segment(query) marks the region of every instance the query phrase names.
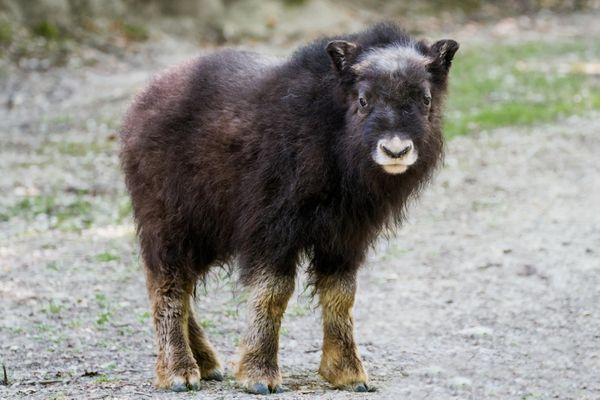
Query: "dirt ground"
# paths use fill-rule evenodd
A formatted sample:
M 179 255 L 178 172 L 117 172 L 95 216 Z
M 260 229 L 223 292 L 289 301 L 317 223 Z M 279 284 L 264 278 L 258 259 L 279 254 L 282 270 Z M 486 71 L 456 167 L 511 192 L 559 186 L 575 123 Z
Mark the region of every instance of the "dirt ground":
M 355 394 L 335 390 L 316 375 L 320 354 L 320 314 L 301 281 L 283 323 L 280 357 L 287 392 L 274 398 L 463 399 L 600 399 L 600 115 L 592 114 L 541 126 L 501 129 L 449 141 L 445 165 L 419 201 L 412 205 L 408 223 L 391 239 L 381 241 L 362 270 L 355 313 L 357 341 L 377 393 Z M 0 398 L 67 399 L 219 398 L 228 399 L 256 398 L 239 391 L 232 377 L 236 348 L 245 324 L 244 292 L 226 272 L 216 272 L 205 287 L 198 287 L 197 313 L 226 366 L 226 380 L 222 383 L 207 382 L 199 393 L 179 394 L 157 391 L 152 387 L 154 347 L 143 276 L 117 159 L 115 130 L 130 98 L 156 70 L 199 50 L 182 43 L 162 43 L 159 47 L 148 46 L 124 60 L 104 57 L 101 62 L 84 68 L 25 73 L 12 71 L 2 77 L 0 119 L 0 204 L 5 213 L 0 220 L 0 364 L 5 365 L 10 385 L 0 385 Z M 567 29 L 585 31 L 585 25 L 573 23 Z

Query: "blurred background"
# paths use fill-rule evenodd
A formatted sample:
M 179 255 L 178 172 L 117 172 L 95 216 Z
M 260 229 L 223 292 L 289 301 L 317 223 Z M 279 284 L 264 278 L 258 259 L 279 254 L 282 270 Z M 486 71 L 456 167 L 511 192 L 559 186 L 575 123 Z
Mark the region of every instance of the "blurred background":
M 445 124 L 449 152 L 443 170 L 396 238 L 377 246 L 363 279 L 356 312 L 359 346 L 382 398 L 496 398 L 500 399 L 599 398 L 598 369 L 599 296 L 600 200 L 600 0 L 432 0 L 416 1 L 348 0 L 0 0 L 0 367 L 0 398 L 133 398 L 161 396 L 152 390 L 153 336 L 128 200 L 118 162 L 118 130 L 128 103 L 154 73 L 181 60 L 228 45 L 284 56 L 301 44 L 319 36 L 359 30 L 375 21 L 395 20 L 420 39 L 454 38 L 462 44 L 452 68 Z M 302 283 L 284 322 L 282 346 L 285 384 L 306 397 L 347 398 L 329 390 L 313 371 L 318 363 L 320 335 L 314 307 Z M 225 398 L 237 397 L 230 366 L 243 328 L 243 291 L 230 275 L 219 273 L 203 287 L 198 306 L 201 321 L 226 361 L 228 376 L 224 386 L 208 384 L 208 393 Z M 403 310 L 390 317 L 388 310 Z

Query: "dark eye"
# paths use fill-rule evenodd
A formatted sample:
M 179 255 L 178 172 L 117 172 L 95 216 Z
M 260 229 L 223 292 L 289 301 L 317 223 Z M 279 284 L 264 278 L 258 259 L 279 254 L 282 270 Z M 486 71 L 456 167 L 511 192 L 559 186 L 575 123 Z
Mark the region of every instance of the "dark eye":
M 362 108 L 366 108 L 368 104 L 365 98 L 364 97 L 360 97 L 359 99 L 359 103 Z
M 427 95 L 426 94 L 423 98 L 423 102 L 425 106 L 429 107 L 431 104 L 431 96 Z

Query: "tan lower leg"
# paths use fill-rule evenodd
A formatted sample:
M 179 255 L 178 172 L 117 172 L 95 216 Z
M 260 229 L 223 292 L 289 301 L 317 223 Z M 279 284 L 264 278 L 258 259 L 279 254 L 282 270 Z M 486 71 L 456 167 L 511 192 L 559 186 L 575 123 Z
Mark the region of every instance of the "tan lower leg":
M 340 387 L 367 382 L 368 376 L 362 364 L 353 335 L 353 323 L 352 310 L 356 289 L 356 282 L 354 277 L 344 279 L 337 276 L 329 276 L 327 277 L 319 277 L 316 282 L 319 295 L 320 304 L 322 308 L 324 335 L 323 346 L 323 352 L 319 372 L 329 382 Z
M 152 307 L 158 352 L 156 368 L 156 386 L 163 388 L 172 388 L 181 391 L 187 387 L 199 388 L 200 372 L 193 356 L 189 343 L 188 323 L 190 308 L 190 296 L 191 288 L 182 288 L 175 278 L 162 281 L 148 276 L 148 289 Z
M 263 276 L 251 285 L 252 289 L 250 304 L 250 325 L 242 343 L 242 355 L 236 376 L 238 381 L 244 386 L 248 388 L 256 384 L 264 384 L 272 390 L 281 383 L 281 376 L 278 365 L 278 354 L 279 332 L 281 321 L 289 299 L 294 289 L 294 277 Z
M 192 312 L 189 316 L 188 321 L 190 348 L 191 347 L 194 357 L 200 369 L 201 375 L 203 379 L 219 379 L 218 375 L 222 373 L 221 368 L 221 364 L 218 358 L 216 351 L 208 340 L 203 330 L 196 322 Z

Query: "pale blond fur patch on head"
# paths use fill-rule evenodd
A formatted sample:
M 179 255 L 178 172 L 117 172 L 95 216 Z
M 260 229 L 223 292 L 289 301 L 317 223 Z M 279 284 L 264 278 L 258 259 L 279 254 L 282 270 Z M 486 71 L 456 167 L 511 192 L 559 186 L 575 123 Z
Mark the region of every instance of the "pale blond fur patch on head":
M 368 68 L 373 68 L 379 71 L 392 73 L 404 70 L 409 66 L 416 64 L 425 65 L 432 61 L 431 59 L 422 54 L 412 46 L 403 46 L 398 44 L 386 47 L 369 50 L 364 56 L 363 60 L 353 67 L 356 72 L 360 72 Z

